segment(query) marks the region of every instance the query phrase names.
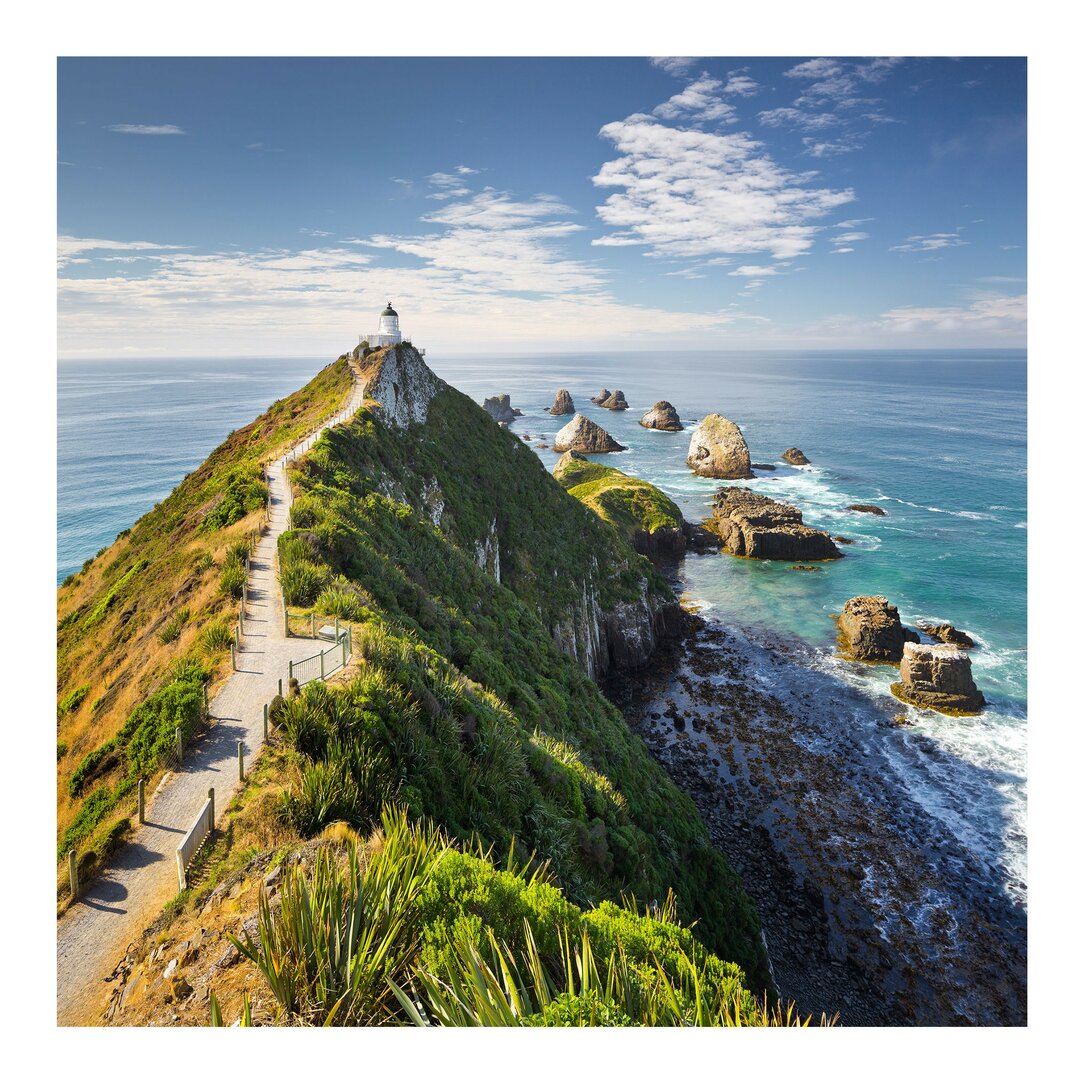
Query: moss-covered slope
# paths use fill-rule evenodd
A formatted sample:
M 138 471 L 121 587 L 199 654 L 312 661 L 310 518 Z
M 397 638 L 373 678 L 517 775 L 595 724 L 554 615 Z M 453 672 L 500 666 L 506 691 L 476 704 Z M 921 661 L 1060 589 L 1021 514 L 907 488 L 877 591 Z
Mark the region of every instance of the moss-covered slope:
M 553 476 L 568 492 L 602 519 L 617 528 L 634 549 L 643 554 L 676 553 L 685 549 L 682 512 L 671 499 L 651 483 L 631 476 L 613 467 L 591 461 L 583 455 L 569 450 L 557 463 Z

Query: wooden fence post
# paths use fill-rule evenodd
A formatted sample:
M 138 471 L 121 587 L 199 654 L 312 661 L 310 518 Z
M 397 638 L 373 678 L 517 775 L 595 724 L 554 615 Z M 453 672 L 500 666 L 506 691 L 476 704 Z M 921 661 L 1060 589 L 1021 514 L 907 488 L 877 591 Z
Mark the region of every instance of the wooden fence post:
M 145 780 L 140 778 L 138 782 L 138 819 L 140 824 L 145 824 Z
M 79 888 L 77 862 L 75 849 L 73 848 L 68 851 L 68 864 L 71 894 L 73 900 L 78 898 L 79 893 Z
M 278 683 L 278 697 L 283 697 L 283 682 L 281 678 L 279 678 Z
M 230 645 L 232 666 L 232 670 L 237 671 L 236 647 L 235 643 L 231 643 Z
M 209 808 L 209 828 L 210 832 L 213 832 L 215 827 L 215 797 L 214 788 L 210 787 L 208 792 Z
M 321 650 L 319 656 L 320 654 L 320 678 L 325 680 L 325 651 Z
M 239 739 L 237 741 L 238 767 L 238 772 L 239 780 L 243 783 L 244 777 L 244 748 L 243 741 Z

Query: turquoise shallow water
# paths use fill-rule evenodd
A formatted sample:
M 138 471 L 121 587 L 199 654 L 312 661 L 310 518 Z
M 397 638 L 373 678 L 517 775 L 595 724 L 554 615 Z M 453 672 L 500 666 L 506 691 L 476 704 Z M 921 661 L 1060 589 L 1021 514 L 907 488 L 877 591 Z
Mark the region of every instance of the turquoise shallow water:
M 649 354 L 495 358 L 427 357 L 435 372 L 476 399 L 505 391 L 525 413 L 513 430 L 551 438 L 561 424 L 542 411 L 560 387 L 568 387 L 579 409 L 609 430 L 629 451 L 608 456 L 609 463 L 660 485 L 695 521 L 705 516 L 717 482 L 695 477 L 684 464 L 695 421 L 715 410 L 739 422 L 755 460 L 778 465 L 748 486 L 800 506 L 808 523 L 856 539 L 841 561 L 824 564 L 821 573 L 794 573 L 787 566 L 711 555 L 689 555 L 681 569 L 686 588 L 710 615 L 756 639 L 797 642 L 802 663 L 841 678 L 866 703 L 904 711 L 887 693 L 894 670 L 848 664 L 833 657 L 833 613 L 857 593 L 884 593 L 909 624 L 921 618 L 949 621 L 973 634 L 980 646 L 971 654 L 976 680 L 991 704 L 979 718 L 919 718 L 916 735 L 888 743 L 898 781 L 971 849 L 985 851 L 997 874 L 1022 891 L 1026 881 L 1026 367 L 1022 353 L 928 353 L 791 354 L 654 352 Z M 60 364 L 58 383 L 58 582 L 161 499 L 233 429 L 248 422 L 271 402 L 299 387 L 326 361 L 310 360 L 105 362 Z M 675 434 L 646 431 L 636 421 L 660 397 L 675 404 L 687 429 Z M 597 408 L 588 400 L 601 386 L 624 391 L 632 408 L 623 414 Z M 794 444 L 813 462 L 803 470 L 784 465 L 779 455 Z M 848 513 L 849 502 L 875 502 L 888 511 L 885 518 Z M 558 455 L 537 450 L 550 469 Z

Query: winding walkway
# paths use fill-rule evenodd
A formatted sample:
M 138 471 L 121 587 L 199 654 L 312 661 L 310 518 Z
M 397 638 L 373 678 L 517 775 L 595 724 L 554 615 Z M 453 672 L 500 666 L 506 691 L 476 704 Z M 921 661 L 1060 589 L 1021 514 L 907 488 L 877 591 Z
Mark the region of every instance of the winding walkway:
M 236 668 L 209 705 L 214 722 L 179 765 L 166 774 L 152 796 L 148 793 L 144 825 L 135 827 L 128 840 L 57 923 L 57 1021 L 59 1025 L 96 1024 L 101 1018 L 110 975 L 132 941 L 154 920 L 177 890 L 176 849 L 213 787 L 219 814 L 228 805 L 239 786 L 236 742 L 243 740 L 246 764 L 258 754 L 263 742 L 263 705 L 277 693 L 278 679 L 287 680 L 289 661 L 300 661 L 325 646 L 308 638 L 286 638 L 280 587 L 274 570 L 278 536 L 287 528 L 292 497 L 284 462 L 308 449 L 323 431 L 349 418 L 363 402 L 363 383 L 354 371 L 354 388 L 344 409 L 269 466 L 270 522 L 251 557 L 245 625 Z

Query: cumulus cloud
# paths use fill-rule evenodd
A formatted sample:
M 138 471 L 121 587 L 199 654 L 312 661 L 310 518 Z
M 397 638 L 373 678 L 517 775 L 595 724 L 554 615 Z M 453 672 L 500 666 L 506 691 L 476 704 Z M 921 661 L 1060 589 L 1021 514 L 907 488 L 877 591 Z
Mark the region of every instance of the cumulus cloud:
M 795 173 L 778 165 L 748 133 L 715 133 L 666 125 L 643 113 L 601 127 L 600 135 L 612 142 L 621 156 L 604 164 L 593 180 L 597 187 L 616 189 L 596 211 L 601 221 L 614 230 L 592 241 L 598 246 L 643 246 L 656 256 L 693 258 L 730 254 L 766 254 L 780 260 L 808 253 L 819 227 L 814 221 L 855 198 L 852 191 L 812 186 L 815 173 Z
M 958 232 L 909 236 L 903 243 L 889 247 L 889 250 L 901 253 L 919 253 L 928 252 L 966 245 L 968 242 L 962 239 Z
M 734 123 L 736 118 L 736 110 L 719 96 L 722 86 L 721 82 L 705 74 L 698 79 L 654 109 L 653 114 L 663 119 L 674 120 L 682 119 L 697 123 L 715 121 L 726 123 Z
M 175 135 L 184 135 L 188 133 L 178 126 L 171 124 L 159 124 L 155 125 L 120 123 L 106 126 L 106 130 L 116 133 L 136 135 L 160 135 L 164 136 Z
M 650 64 L 676 77 L 686 77 L 692 69 L 698 62 L 698 58 L 688 57 L 654 57 L 650 59 Z

